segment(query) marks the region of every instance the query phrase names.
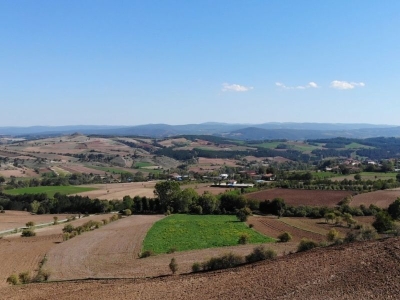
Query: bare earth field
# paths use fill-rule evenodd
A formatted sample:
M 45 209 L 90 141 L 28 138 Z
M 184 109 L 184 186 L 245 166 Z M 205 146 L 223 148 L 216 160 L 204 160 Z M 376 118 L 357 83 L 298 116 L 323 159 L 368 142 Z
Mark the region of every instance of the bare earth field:
M 379 207 L 386 208 L 399 197 L 400 197 L 400 189 L 393 189 L 391 190 L 381 190 L 368 193 L 365 193 L 354 196 L 351 205 L 358 206 L 362 204 L 366 205 L 367 207 L 371 204 L 373 204 Z
M 4 214 L 0 214 L 0 231 L 22 227 L 28 222 L 33 221 L 37 225 L 44 223 L 52 222 L 54 216 L 57 216 L 59 220 L 65 219 L 71 215 L 59 214 L 55 214 L 33 215 L 28 212 L 20 211 L 15 211 L 7 210 Z
M 50 226 L 35 230 L 37 235 L 34 237 L 22 238 L 19 233 L 3 237 L 0 241 L 0 255 L 2 259 L 0 271 L 0 287 L 6 285 L 6 278 L 14 273 L 18 273 L 27 271 L 32 272 L 37 269 L 39 263 L 47 252 L 58 244 L 62 242 L 62 229 L 66 224 L 60 224 L 58 225 Z M 109 218 L 110 215 L 96 215 L 75 220 L 70 223 L 76 226 L 81 225 L 89 220 L 93 220 L 100 221 L 105 218 Z M 21 217 L 16 216 L 17 219 L 22 220 Z M 51 215 L 46 215 L 50 217 L 52 221 Z M 56 215 L 60 218 L 61 218 L 61 215 Z
M 154 187 L 157 182 L 155 180 L 150 182 L 141 182 L 127 183 L 105 184 L 100 184 L 86 185 L 81 187 L 87 187 L 96 188 L 96 190 L 80 193 L 77 195 L 87 196 L 93 199 L 96 198 L 103 200 L 114 200 L 112 199 L 122 200 L 124 196 L 128 195 L 132 197 L 138 196 L 154 197 Z
M 318 190 L 307 190 L 285 189 L 280 189 L 272 189 L 264 190 L 257 192 L 246 194 L 246 198 L 250 199 L 254 199 L 262 201 L 267 200 L 271 200 L 275 198 L 283 198 L 286 204 L 297 206 L 301 205 L 320 206 L 325 206 L 332 207 L 336 205 L 340 201 L 347 196 L 353 193 L 349 191 L 340 191 Z
M 1 289 L 1 294 L 4 299 L 66 299 L 244 299 L 397 299 L 400 279 L 400 269 L 396 267 L 400 259 L 400 237 L 382 240 L 366 242 L 359 242 L 347 245 L 316 249 L 311 251 L 284 256 L 272 261 L 267 261 L 231 269 L 214 272 L 162 277 L 150 279 L 132 279 L 60 282 L 9 287 Z

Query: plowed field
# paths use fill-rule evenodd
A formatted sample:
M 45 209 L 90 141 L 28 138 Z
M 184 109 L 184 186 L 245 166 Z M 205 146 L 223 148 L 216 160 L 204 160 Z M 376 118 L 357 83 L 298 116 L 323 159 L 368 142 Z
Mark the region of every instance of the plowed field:
M 386 208 L 399 197 L 400 197 L 400 189 L 394 189 L 392 190 L 383 190 L 367 193 L 365 193 L 354 196 L 351 205 L 358 206 L 362 204 L 366 205 L 367 207 L 371 204 L 373 204 L 379 207 Z
M 258 263 L 221 271 L 178 276 L 169 276 L 150 279 L 137 279 L 61 282 L 10 287 L 1 290 L 1 294 L 4 299 L 101 299 L 244 299 L 398 299 L 399 292 L 400 270 L 398 266 L 400 259 L 400 237 L 378 241 L 362 242 L 326 248 L 321 248 L 305 252 L 288 255 L 275 260 Z
M 336 205 L 340 201 L 347 196 L 353 193 L 349 191 L 340 191 L 318 190 L 283 189 L 277 188 L 275 189 L 270 189 L 264 190 L 257 192 L 246 194 L 246 198 L 250 199 L 254 199 L 262 201 L 267 200 L 271 200 L 275 198 L 283 198 L 286 204 L 297 206 L 303 205 L 316 206 L 325 206 L 332 207 Z

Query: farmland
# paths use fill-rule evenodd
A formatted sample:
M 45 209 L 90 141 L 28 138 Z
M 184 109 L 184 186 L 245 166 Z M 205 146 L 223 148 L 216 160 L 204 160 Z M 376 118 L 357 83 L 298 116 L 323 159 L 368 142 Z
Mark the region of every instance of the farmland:
M 21 188 L 17 189 L 5 190 L 4 193 L 12 195 L 33 194 L 37 194 L 44 193 L 48 195 L 49 197 L 53 197 L 55 193 L 66 194 L 70 194 L 86 192 L 91 191 L 96 189 L 91 187 L 69 186 L 39 186 L 41 187 L 37 187 Z
M 262 201 L 267 200 L 271 200 L 275 198 L 280 198 L 284 199 L 285 203 L 290 205 L 297 206 L 303 205 L 316 206 L 323 206 L 334 207 L 340 201 L 347 196 L 352 195 L 352 192 L 348 191 L 338 191 L 316 190 L 305 190 L 283 189 L 268 189 L 257 192 L 246 194 L 246 198 L 250 199 L 254 199 Z
M 400 189 L 393 189 L 391 190 L 384 190 L 376 191 L 369 193 L 365 193 L 354 196 L 352 201 L 351 204 L 355 206 L 363 205 L 368 206 L 372 204 L 382 208 L 386 208 L 399 197 L 400 197 Z
M 177 251 L 181 251 L 214 247 L 222 247 L 226 246 L 237 245 L 239 237 L 243 234 L 248 234 L 250 243 L 261 243 L 272 242 L 273 239 L 266 237 L 247 227 L 241 222 L 237 221 L 236 216 L 215 216 L 211 215 L 205 216 L 177 215 L 173 215 L 158 222 L 151 228 L 144 241 L 143 249 L 153 251 L 156 253 L 165 253 L 175 247 Z

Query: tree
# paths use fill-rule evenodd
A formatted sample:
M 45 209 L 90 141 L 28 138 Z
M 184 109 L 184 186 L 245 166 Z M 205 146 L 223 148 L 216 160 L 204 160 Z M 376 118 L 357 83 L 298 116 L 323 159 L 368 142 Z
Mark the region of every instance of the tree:
M 347 223 L 348 227 L 350 227 L 357 222 L 355 221 L 350 213 L 344 213 L 343 216 L 343 220 Z
M 358 181 L 359 180 L 361 180 L 361 175 L 360 174 L 356 174 L 355 176 L 354 174 L 354 179 Z
M 169 266 L 170 269 L 173 274 L 175 274 L 178 269 L 178 265 L 175 258 L 172 258 L 170 263 Z
M 388 214 L 395 220 L 399 220 L 400 218 L 400 198 L 397 198 L 394 202 L 389 205 L 388 210 Z
M 381 211 L 375 215 L 375 220 L 372 225 L 377 231 L 377 232 L 381 233 L 392 229 L 394 225 L 394 223 L 390 216 L 387 212 L 383 211 Z
M 0 176 L 0 184 L 1 184 L 5 182 L 5 178 L 2 176 Z
M 179 195 L 181 191 L 180 186 L 177 182 L 173 181 L 163 181 L 165 182 L 160 182 L 155 185 L 155 188 L 154 193 L 158 198 L 160 202 L 161 209 L 165 212 L 168 210 L 168 207 L 174 207 L 174 204 Z
M 251 215 L 251 210 L 249 208 L 245 207 L 246 208 L 239 209 L 236 214 L 236 218 L 237 217 L 239 221 L 244 222 L 246 222 L 248 218 L 249 215 Z
M 291 234 L 287 232 L 285 232 L 283 233 L 278 236 L 279 241 L 282 242 L 289 242 L 292 238 Z
M 40 202 L 39 202 L 36 200 L 35 200 L 30 204 L 30 208 L 31 212 L 36 214 L 37 213 L 40 206 Z
M 339 234 L 339 233 L 336 229 L 332 228 L 327 234 L 327 239 L 329 242 L 333 242 L 338 238 Z
M 327 222 L 332 221 L 332 224 L 334 219 L 335 221 L 335 214 L 333 213 L 326 213 L 324 216 L 326 223 L 329 223 Z
M 180 193 L 178 198 L 175 203 L 174 210 L 183 213 L 187 213 L 190 211 L 190 207 L 192 204 L 197 202 L 198 196 L 197 192 L 192 188 L 186 188 Z

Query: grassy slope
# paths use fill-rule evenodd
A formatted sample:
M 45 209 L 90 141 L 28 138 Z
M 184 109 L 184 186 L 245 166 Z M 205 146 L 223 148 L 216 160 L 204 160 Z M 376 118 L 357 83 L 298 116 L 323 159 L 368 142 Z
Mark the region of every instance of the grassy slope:
M 241 234 L 249 234 L 249 243 L 261 243 L 272 242 L 275 240 L 265 236 L 247 227 L 245 223 L 238 222 L 235 216 L 201 215 L 173 215 L 156 222 L 148 233 L 143 244 L 143 250 L 151 250 L 157 253 L 165 253 L 172 248 L 174 248 L 179 251 L 236 245 Z
M 82 187 L 70 186 L 42 186 L 38 187 L 33 187 L 23 188 L 8 190 L 4 190 L 4 193 L 12 195 L 33 194 L 46 193 L 49 197 L 53 197 L 55 193 L 60 192 L 58 193 L 65 194 L 72 194 L 95 190 L 95 188 Z

